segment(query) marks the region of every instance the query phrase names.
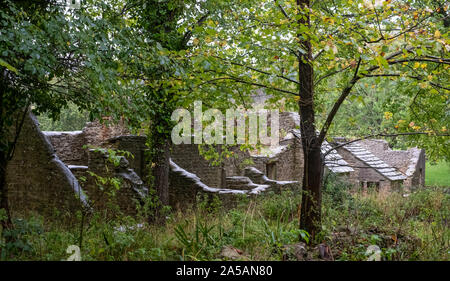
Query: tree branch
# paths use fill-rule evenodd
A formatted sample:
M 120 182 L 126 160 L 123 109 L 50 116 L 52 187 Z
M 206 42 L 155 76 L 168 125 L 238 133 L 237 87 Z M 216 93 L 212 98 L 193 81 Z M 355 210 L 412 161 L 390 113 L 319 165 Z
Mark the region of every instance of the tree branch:
M 350 93 L 353 87 L 360 79 L 365 76 L 358 74 L 359 69 L 361 62 L 361 57 L 360 57 L 353 77 L 349 84 L 345 87 L 328 115 L 326 120 L 320 132 L 318 140 L 322 143 L 335 116 L 340 107 Z M 389 63 L 389 60 L 403 53 L 403 51 L 398 51 L 393 53 L 386 57 L 386 59 Z M 373 66 L 365 71 L 366 75 L 370 73 L 379 68 L 379 66 Z M 414 47 L 405 48 L 408 52 L 414 49 Z
M 362 58 L 360 57 L 357 64 L 354 74 L 353 78 L 347 86 L 342 92 L 340 96 L 334 105 L 326 120 L 318 137 L 319 143 L 322 143 L 329 128 L 333 119 L 341 105 L 350 93 L 352 88 L 361 77 L 358 74 Z
M 332 151 L 345 146 L 349 144 L 367 139 L 369 139 L 377 137 L 395 137 L 399 136 L 418 135 L 430 135 L 429 133 L 423 132 L 404 132 L 406 133 L 401 133 L 391 134 L 381 133 L 364 136 L 350 141 L 345 142 L 335 146 L 328 150 L 324 153 L 324 157 L 327 155 Z M 441 137 L 441 136 L 448 137 L 450 136 L 450 134 L 436 134 L 432 136 L 436 136 Z
M 240 66 L 251 70 L 256 72 L 270 76 L 275 76 L 296 84 L 297 84 L 298 86 L 299 82 L 287 77 L 280 75 L 272 74 L 268 72 L 254 68 L 254 67 L 249 66 L 239 63 L 228 60 L 217 56 L 214 56 L 214 57 L 227 62 L 233 65 Z
M 365 77 L 401 77 L 401 74 L 391 73 L 387 73 L 389 74 L 369 74 L 363 76 Z M 430 81 L 428 81 L 430 84 L 436 87 L 450 91 L 450 88 L 445 87 L 437 83 Z M 403 76 L 405 77 L 418 80 L 421 81 L 426 81 L 426 79 L 424 77 L 420 76 L 412 76 L 408 75 L 410 76 Z
M 221 77 L 212 79 L 204 82 L 198 85 L 198 87 L 202 86 L 202 85 L 216 81 L 223 80 L 232 80 L 236 82 L 253 86 L 256 86 L 281 92 L 283 93 L 287 93 L 295 96 L 299 96 L 298 95 L 297 93 L 282 89 L 266 85 L 259 83 L 254 82 L 246 81 L 242 79 L 237 77 L 230 76 L 228 77 Z
M 183 45 L 187 44 L 192 36 L 193 35 L 192 30 L 189 30 L 184 34 L 183 39 Z M 196 26 L 201 26 L 208 17 L 210 14 L 210 12 L 208 12 L 204 15 L 197 21 Z
M 283 14 L 288 20 L 292 20 L 291 19 L 287 13 L 284 9 L 278 2 L 277 0 L 274 0 L 275 3 L 280 10 Z

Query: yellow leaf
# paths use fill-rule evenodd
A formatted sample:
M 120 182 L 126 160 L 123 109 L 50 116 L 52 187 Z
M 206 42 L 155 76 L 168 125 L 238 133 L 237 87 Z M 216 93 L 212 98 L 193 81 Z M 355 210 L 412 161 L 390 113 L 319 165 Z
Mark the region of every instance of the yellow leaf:
M 415 63 L 413 68 L 416 69 L 420 67 L 420 63 L 418 62 Z
M 324 20 L 325 23 L 330 23 L 332 26 L 334 23 L 334 19 L 329 17 L 325 17 Z
M 436 30 L 434 34 L 435 39 L 436 38 L 440 38 L 441 34 L 439 30 Z
M 384 116 L 386 120 L 388 120 L 392 118 L 393 114 L 394 113 L 388 112 L 384 112 Z

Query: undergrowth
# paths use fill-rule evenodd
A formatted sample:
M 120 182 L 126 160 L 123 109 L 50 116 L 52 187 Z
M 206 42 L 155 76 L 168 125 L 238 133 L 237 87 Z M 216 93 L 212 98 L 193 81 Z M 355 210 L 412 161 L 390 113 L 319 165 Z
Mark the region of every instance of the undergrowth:
M 81 259 L 86 260 L 223 260 L 228 258 L 221 253 L 225 246 L 239 249 L 241 260 L 282 260 L 284 245 L 298 243 L 299 239 L 309 240 L 308 233 L 298 229 L 300 196 L 298 192 L 286 191 L 281 194 L 268 193 L 254 198 L 241 198 L 235 208 L 225 208 L 219 199 L 199 198 L 196 205 L 182 210 L 173 210 L 164 225 L 148 224 L 145 216 L 140 217 L 120 216 L 106 219 L 101 213 L 93 213 L 84 224 L 82 243 L 80 244 L 80 214 L 73 214 L 73 224 L 61 223 L 56 217 L 31 216 L 15 220 L 15 230 L 10 232 L 5 231 L 0 242 L 1 260 L 65 260 L 70 256 L 66 251 L 69 245 L 81 245 Z M 449 260 L 449 240 L 450 196 L 438 188 L 424 188 L 407 195 L 399 192 L 352 192 L 347 185 L 333 178 L 324 188 L 323 199 L 323 218 L 322 231 L 311 244 L 325 243 L 329 246 L 335 260 L 367 260 L 365 253 L 369 245 L 380 246 L 383 260 Z

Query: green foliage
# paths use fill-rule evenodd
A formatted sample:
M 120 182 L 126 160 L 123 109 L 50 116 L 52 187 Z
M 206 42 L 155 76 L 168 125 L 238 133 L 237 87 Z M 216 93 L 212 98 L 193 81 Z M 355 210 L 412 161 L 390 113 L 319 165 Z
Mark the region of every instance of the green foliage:
M 196 260 L 198 256 L 207 257 L 216 244 L 215 237 L 212 236 L 211 233 L 215 226 L 209 226 L 206 220 L 204 221 L 199 220 L 195 219 L 194 222 L 195 227 L 193 233 L 187 234 L 184 229 L 185 229 L 186 225 L 192 223 L 188 221 L 175 227 L 175 235 L 178 240 L 183 246 L 182 257 L 184 261 L 185 258 L 189 259 Z
M 83 129 L 86 124 L 89 120 L 89 113 L 86 111 L 79 111 L 77 107 L 73 103 L 69 103 L 67 107 L 62 109 L 57 120 L 54 120 L 49 116 L 47 114 L 39 115 L 38 118 L 41 130 L 46 131 L 74 131 Z
M 0 259 L 1 260 L 9 259 L 10 257 L 19 256 L 25 254 L 34 254 L 34 250 L 32 246 L 28 241 L 28 236 L 33 235 L 39 235 L 43 233 L 43 229 L 41 226 L 39 221 L 33 220 L 28 221 L 21 219 L 15 219 L 14 221 L 15 229 L 6 229 L 2 231 L 2 236 L 4 240 L 0 242 L 1 248 L 2 249 Z M 0 218 L 1 221 L 4 218 Z
M 98 200 L 105 200 L 112 201 L 116 196 L 117 192 L 121 189 L 122 183 L 122 179 L 112 176 L 113 171 L 109 171 L 109 166 L 111 165 L 115 168 L 119 167 L 122 161 L 127 159 L 125 157 L 131 158 L 135 157 L 128 151 L 123 150 L 98 148 L 86 145 L 82 147 L 85 149 L 89 148 L 95 153 L 100 153 L 106 156 L 105 165 L 105 172 L 107 173 L 101 175 L 89 170 L 87 172 L 89 176 L 93 178 L 96 186 L 106 197 L 97 199 Z M 80 181 L 85 182 L 87 178 L 82 178 Z M 95 204 L 99 202 L 91 202 Z M 116 206 L 112 206 L 115 208 Z
M 203 97 L 207 106 L 218 108 L 251 104 L 251 97 L 257 90 L 270 95 L 269 106 L 283 110 L 298 110 L 299 96 L 299 71 L 300 55 L 306 52 L 300 42 L 306 40 L 312 45 L 313 57 L 311 63 L 314 69 L 314 102 L 318 125 L 322 125 L 329 115 L 338 98 L 348 86 L 352 86 L 350 94 L 345 97 L 329 133 L 333 136 L 340 135 L 356 137 L 377 133 L 408 134 L 397 138 L 391 142 L 398 148 L 417 146 L 425 148 L 430 158 L 448 158 L 449 91 L 448 82 L 449 47 L 448 26 L 443 26 L 443 16 L 449 5 L 431 1 L 385 1 L 374 6 L 371 1 L 312 1 L 311 7 L 303 9 L 294 1 L 217 1 L 217 8 L 213 9 L 204 24 L 193 29 L 192 52 L 192 63 L 195 73 L 190 81 L 197 97 Z M 310 25 L 300 23 L 299 19 L 307 15 L 312 19 Z M 354 77 L 358 78 L 354 85 L 349 82 Z
M 333 255 L 338 255 L 341 260 L 366 260 L 365 251 L 369 245 L 378 245 L 382 251 L 382 258 L 386 260 L 445 260 L 449 259 L 447 250 L 449 233 L 447 224 L 450 213 L 449 203 L 450 197 L 440 189 L 423 188 L 416 191 L 407 196 L 397 192 L 389 193 L 372 191 L 368 193 L 353 192 L 342 202 L 338 203 L 333 200 L 330 193 L 324 193 L 324 209 L 323 236 L 329 245 L 335 245 Z
M 280 194 L 269 194 L 250 199 L 246 204 L 227 210 L 215 199 L 200 198 L 197 206 L 167 213 L 168 219 L 166 225 L 148 224 L 146 215 L 134 218 L 122 216 L 105 219 L 104 212 L 96 212 L 86 218 L 81 254 L 83 260 L 226 260 L 220 253 L 225 246 L 231 246 L 242 251 L 241 260 L 280 260 L 284 252 L 283 245 L 298 243 L 300 236 L 304 241 L 309 239 L 308 233 L 298 229 L 298 205 L 300 201 L 299 193 L 287 192 Z M 326 243 L 330 248 L 336 260 L 364 260 L 368 258 L 365 253 L 368 246 L 374 244 L 382 249 L 382 260 L 448 260 L 450 204 L 450 195 L 444 193 L 442 188 L 428 188 L 420 189 L 406 197 L 399 193 L 365 193 L 351 192 L 346 188 L 342 191 L 337 191 L 343 184 L 329 180 L 328 187 L 323 197 L 324 202 L 323 206 L 324 218 L 320 243 Z M 83 216 L 77 216 L 72 224 L 64 224 L 60 221 L 49 218 L 45 220 L 36 217 L 23 220 L 15 237 L 20 237 L 22 243 L 10 248 L 9 254 L 2 257 L 3 260 L 65 260 L 68 256 L 65 251 L 68 246 L 79 243 L 79 223 Z M 312 246 L 307 248 L 310 258 L 317 258 L 317 249 Z M 6 244 L 4 238 L 0 243 Z

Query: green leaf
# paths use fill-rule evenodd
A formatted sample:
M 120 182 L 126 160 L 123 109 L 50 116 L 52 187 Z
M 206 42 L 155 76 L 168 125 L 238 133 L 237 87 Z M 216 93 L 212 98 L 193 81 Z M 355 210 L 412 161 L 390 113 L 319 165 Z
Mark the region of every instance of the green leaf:
M 6 67 L 9 70 L 17 74 L 19 74 L 18 70 L 7 62 L 0 58 L 0 66 Z

